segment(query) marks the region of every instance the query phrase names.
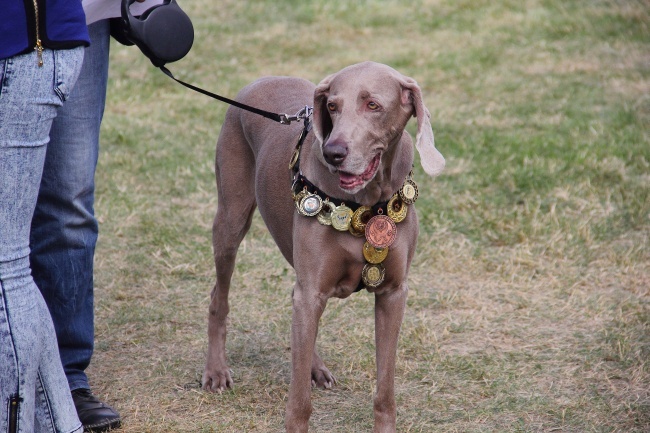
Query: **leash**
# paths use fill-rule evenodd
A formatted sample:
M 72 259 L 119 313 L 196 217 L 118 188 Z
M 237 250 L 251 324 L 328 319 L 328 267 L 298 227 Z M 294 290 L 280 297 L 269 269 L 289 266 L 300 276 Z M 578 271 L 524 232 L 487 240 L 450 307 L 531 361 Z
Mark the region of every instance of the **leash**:
M 308 119 L 311 115 L 312 111 L 312 107 L 306 106 L 294 115 L 283 114 L 275 113 L 267 111 L 241 103 L 200 88 L 191 84 L 182 81 L 174 77 L 172 73 L 164 66 L 159 66 L 162 72 L 175 81 L 188 88 L 197 92 L 226 103 L 245 110 L 259 115 L 284 125 L 288 125 L 295 121 Z

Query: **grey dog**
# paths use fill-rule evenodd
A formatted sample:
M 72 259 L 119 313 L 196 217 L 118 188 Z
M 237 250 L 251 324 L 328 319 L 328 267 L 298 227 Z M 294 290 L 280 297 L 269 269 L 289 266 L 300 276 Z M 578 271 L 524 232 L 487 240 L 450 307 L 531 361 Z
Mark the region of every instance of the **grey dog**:
M 292 370 L 285 420 L 286 432 L 306 432 L 311 411 L 311 386 L 330 388 L 336 380 L 315 350 L 319 321 L 329 297 L 345 298 L 362 288 L 374 293 L 377 377 L 376 393 L 374 399 L 374 432 L 396 432 L 394 385 L 397 344 L 408 292 L 407 275 L 414 254 L 419 230 L 416 212 L 409 206 L 417 197 L 417 187 L 411 175 L 414 161 L 414 144 L 405 127 L 412 116 L 417 118 L 416 144 L 423 170 L 434 177 L 444 169 L 445 160 L 435 147 L 429 112 L 423 103 L 422 92 L 416 81 L 383 64 L 365 62 L 350 66 L 323 79 L 317 86 L 303 79 L 287 77 L 264 77 L 245 87 L 236 98 L 239 102 L 273 112 L 296 112 L 313 101 L 313 127 L 299 148 L 296 144 L 301 125 L 282 125 L 235 107 L 229 107 L 217 144 L 215 168 L 218 188 L 218 206 L 213 227 L 213 240 L 216 282 L 211 294 L 208 324 L 209 345 L 202 385 L 208 391 L 222 391 L 232 386 L 233 382 L 226 357 L 226 321 L 229 311 L 228 294 L 238 248 L 250 226 L 256 206 L 279 249 L 297 274 L 292 296 L 291 354 Z M 298 161 L 291 172 L 287 164 Z

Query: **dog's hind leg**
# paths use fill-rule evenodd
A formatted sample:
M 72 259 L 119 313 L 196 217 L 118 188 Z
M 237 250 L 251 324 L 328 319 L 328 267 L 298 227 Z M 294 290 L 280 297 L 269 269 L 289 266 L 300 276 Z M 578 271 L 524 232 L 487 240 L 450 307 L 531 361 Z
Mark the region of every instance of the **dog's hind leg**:
M 253 214 L 256 207 L 254 185 L 254 177 L 255 165 L 253 153 L 246 142 L 239 123 L 227 117 L 220 135 L 217 146 L 215 170 L 218 188 L 218 203 L 213 225 L 213 246 L 216 275 L 216 282 L 211 294 L 208 321 L 208 351 L 206 364 L 202 379 L 202 387 L 207 391 L 219 392 L 232 387 L 233 381 L 226 357 L 226 323 L 229 310 L 228 296 L 238 248 L 251 224 Z M 232 109 L 227 113 L 232 117 Z
M 311 374 L 312 380 L 312 387 L 319 387 L 325 389 L 329 389 L 333 387 L 336 383 L 336 379 L 326 366 L 318 354 L 316 350 L 314 350 L 312 358 Z

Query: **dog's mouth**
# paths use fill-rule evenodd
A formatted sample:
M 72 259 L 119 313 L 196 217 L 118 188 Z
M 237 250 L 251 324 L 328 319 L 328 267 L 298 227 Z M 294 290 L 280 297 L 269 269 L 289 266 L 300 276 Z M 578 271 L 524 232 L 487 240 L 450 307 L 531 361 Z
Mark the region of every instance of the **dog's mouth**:
M 370 162 L 363 173 L 357 175 L 339 170 L 339 184 L 342 189 L 347 190 L 352 190 L 357 188 L 369 180 L 373 178 L 379 165 L 381 154 L 377 153 Z

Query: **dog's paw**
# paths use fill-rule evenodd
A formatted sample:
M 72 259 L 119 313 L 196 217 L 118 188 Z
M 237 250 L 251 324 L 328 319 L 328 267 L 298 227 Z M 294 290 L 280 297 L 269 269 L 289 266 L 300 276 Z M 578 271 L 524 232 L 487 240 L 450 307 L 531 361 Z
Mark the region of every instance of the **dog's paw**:
M 208 370 L 207 367 L 203 374 L 202 381 L 202 388 L 207 391 L 212 392 L 217 392 L 221 393 L 227 389 L 232 388 L 233 384 L 232 373 L 231 369 L 214 370 Z
M 317 369 L 312 369 L 311 375 L 312 379 L 312 387 L 319 387 L 325 389 L 331 389 L 336 383 L 336 379 L 330 371 L 329 371 L 324 365 Z

